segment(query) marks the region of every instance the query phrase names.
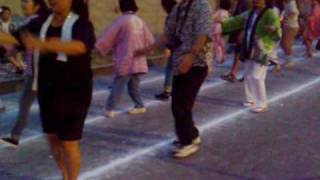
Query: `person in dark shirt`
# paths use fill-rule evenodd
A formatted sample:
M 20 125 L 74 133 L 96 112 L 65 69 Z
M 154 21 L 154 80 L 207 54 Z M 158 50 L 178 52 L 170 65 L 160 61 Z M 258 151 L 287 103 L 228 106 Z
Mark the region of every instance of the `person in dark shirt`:
M 88 8 L 86 3 L 82 0 L 48 0 L 49 5 L 53 13 L 47 17 L 40 17 L 34 20 L 24 27 L 19 36 L 14 37 L 1 33 L 0 36 L 0 42 L 21 45 L 30 50 L 34 50 L 34 72 L 33 89 L 37 90 L 43 131 L 47 134 L 49 144 L 54 158 L 60 169 L 64 179 L 72 180 L 76 180 L 80 170 L 81 158 L 79 147 L 79 141 L 82 136 L 82 132 L 86 115 L 91 101 L 92 91 L 92 74 L 90 66 L 91 59 L 90 55 L 95 42 L 94 29 L 92 24 L 88 18 Z
M 10 136 L 1 138 L 0 143 L 3 143 L 12 147 L 17 148 L 19 144 L 20 137 L 23 131 L 27 124 L 28 120 L 29 113 L 33 102 L 36 97 L 36 93 L 32 91 L 32 83 L 33 79 L 32 66 L 32 51 L 24 51 L 23 54 L 23 59 L 25 64 L 24 73 L 24 82 L 19 103 L 19 111 L 16 119 L 15 124 L 11 131 Z M 25 16 L 24 24 L 27 25 L 31 20 L 36 18 L 40 16 L 44 16 L 48 14 L 48 8 L 44 0 L 21 0 L 22 9 Z
M 241 43 L 243 38 L 243 31 L 240 30 L 240 31 L 235 32 L 230 35 L 229 42 L 230 43 L 234 44 L 234 54 L 233 63 L 230 72 L 221 76 L 222 79 L 231 82 L 235 82 L 237 79 L 237 74 L 241 63 L 240 58 Z M 238 15 L 250 9 L 252 5 L 252 2 L 247 0 L 236 0 L 235 2 L 236 4 L 235 9 L 233 13 L 233 17 L 234 16 Z M 242 80 L 242 78 L 239 79 Z
M 165 77 L 163 91 L 160 93 L 155 95 L 155 97 L 156 99 L 165 101 L 170 99 L 172 88 L 172 84 L 174 73 L 173 65 L 173 61 L 171 57 L 171 53 L 169 49 L 165 48 L 163 54 L 163 60 L 167 61 L 165 71 Z M 177 3 L 176 0 L 161 0 L 161 3 L 162 7 L 166 13 L 168 15 L 169 15 L 172 10 Z M 166 25 L 167 19 L 169 17 L 167 15 L 165 22 Z

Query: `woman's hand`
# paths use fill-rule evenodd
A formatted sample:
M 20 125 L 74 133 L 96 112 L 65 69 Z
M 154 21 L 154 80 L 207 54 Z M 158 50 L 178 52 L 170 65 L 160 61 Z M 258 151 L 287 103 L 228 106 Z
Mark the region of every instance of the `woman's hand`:
M 26 48 L 26 49 L 31 50 L 40 49 L 41 51 L 42 47 L 42 41 L 38 38 L 31 34 L 27 32 L 23 32 L 25 33 L 22 33 L 22 41 Z
M 17 45 L 19 44 L 16 38 L 11 35 L 7 33 L 0 30 L 0 44 L 3 45 L 3 44 L 10 45 Z
M 178 61 L 179 63 L 177 70 L 177 74 L 180 75 L 186 74 L 191 68 L 195 57 L 194 56 L 192 53 L 188 53 L 186 54 L 185 54 L 179 57 Z

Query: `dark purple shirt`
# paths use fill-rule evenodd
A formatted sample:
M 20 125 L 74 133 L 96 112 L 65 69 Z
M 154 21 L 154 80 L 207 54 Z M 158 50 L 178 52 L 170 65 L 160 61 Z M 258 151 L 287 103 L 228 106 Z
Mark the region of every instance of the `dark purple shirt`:
M 75 56 L 68 56 L 68 61 L 66 62 L 56 61 L 57 53 L 52 53 L 44 54 L 40 55 L 39 64 L 39 88 L 43 85 L 48 85 L 58 89 L 71 89 L 75 90 L 80 88 L 85 85 L 87 85 L 92 82 L 91 61 L 91 50 L 93 49 L 95 41 L 94 29 L 92 23 L 86 19 L 80 17 L 75 23 L 73 27 L 72 34 L 72 39 L 81 41 L 86 45 L 87 53 Z M 38 35 L 41 29 L 42 25 L 46 20 L 46 17 L 42 17 L 36 19 L 32 21 L 24 28 L 30 32 Z M 62 27 L 54 27 L 50 26 L 47 32 L 46 39 L 61 37 L 61 31 Z

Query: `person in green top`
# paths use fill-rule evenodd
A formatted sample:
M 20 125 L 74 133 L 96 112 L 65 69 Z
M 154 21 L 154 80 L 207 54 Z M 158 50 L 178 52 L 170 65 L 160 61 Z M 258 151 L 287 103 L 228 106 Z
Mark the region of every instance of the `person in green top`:
M 272 51 L 272 50 L 281 37 L 281 32 L 280 19 L 271 8 L 266 7 L 266 0 L 253 0 L 253 9 L 231 18 L 222 23 L 223 33 L 229 33 L 243 29 L 245 34 L 242 43 L 240 55 L 240 59 L 245 62 L 245 70 L 244 74 L 245 82 L 244 81 L 246 100 L 243 105 L 252 108 L 252 111 L 257 113 L 266 111 L 267 107 L 267 99 L 266 94 L 265 81 L 267 70 L 267 66 L 269 62 L 268 56 Z

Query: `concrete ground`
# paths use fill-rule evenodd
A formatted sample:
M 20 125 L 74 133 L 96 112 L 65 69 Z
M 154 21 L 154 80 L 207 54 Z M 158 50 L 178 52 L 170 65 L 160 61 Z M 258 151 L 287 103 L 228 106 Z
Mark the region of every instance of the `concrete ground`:
M 201 131 L 202 144 L 199 152 L 192 156 L 181 160 L 172 159 L 169 155 L 170 143 L 175 137 L 173 127 L 173 119 L 170 108 L 170 102 L 162 102 L 154 100 L 154 94 L 161 90 L 163 82 L 163 68 L 152 68 L 150 73 L 144 76 L 141 87 L 144 101 L 148 109 L 147 114 L 131 116 L 124 113 L 133 105 L 125 92 L 119 108 L 119 114 L 113 119 L 103 117 L 104 105 L 109 93 L 112 80 L 112 76 L 104 76 L 96 80 L 94 96 L 84 131 L 84 136 L 81 142 L 81 148 L 83 155 L 83 165 L 79 179 L 118 180 L 169 180 L 173 179 L 194 180 L 232 180 L 243 179 L 266 180 L 320 180 L 320 119 L 319 114 L 320 106 L 320 53 L 316 54 L 313 60 L 305 60 L 303 56 L 304 48 L 297 44 L 295 48 L 295 67 L 291 70 L 282 70 L 280 74 L 269 72 L 267 80 L 267 88 L 269 103 L 268 112 L 261 114 L 254 114 L 241 105 L 244 95 L 242 82 L 226 83 L 218 77 L 229 70 L 231 61 L 227 61 L 225 65 L 218 65 L 207 79 L 200 92 L 194 111 L 194 118 Z M 23 135 L 22 142 L 17 150 L 0 145 L 0 180 L 20 180 L 61 179 L 60 175 L 49 151 L 40 127 L 36 102 L 32 108 L 32 112 L 28 126 Z M 14 122 L 17 111 L 19 94 L 10 94 L 1 97 L 7 106 L 7 111 L 0 114 L 0 135 L 4 136 L 8 134 Z

